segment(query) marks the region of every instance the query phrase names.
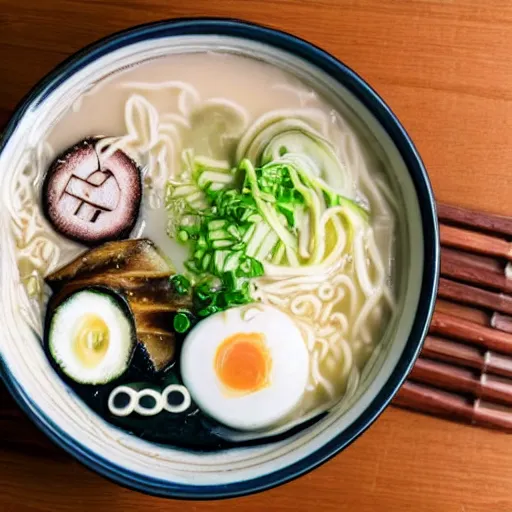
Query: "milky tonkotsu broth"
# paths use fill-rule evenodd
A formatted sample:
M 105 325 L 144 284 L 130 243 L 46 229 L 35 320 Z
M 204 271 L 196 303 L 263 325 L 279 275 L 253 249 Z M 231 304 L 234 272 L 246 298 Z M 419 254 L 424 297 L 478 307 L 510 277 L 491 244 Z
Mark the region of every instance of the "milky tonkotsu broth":
M 290 74 L 272 65 L 250 58 L 229 54 L 204 52 L 169 56 L 152 60 L 118 72 L 98 83 L 72 105 L 62 118 L 57 121 L 45 140 L 48 162 L 83 138 L 101 136 L 127 139 L 126 104 L 137 97 L 131 118 L 134 140 L 126 142 L 126 151 L 143 170 L 144 189 L 140 214 L 131 238 L 150 238 L 172 261 L 178 272 L 183 271 L 187 250 L 168 235 L 169 215 L 164 204 L 167 180 L 180 181 L 182 172 L 181 151 L 190 148 L 207 157 L 234 162 L 238 143 L 247 129 L 262 115 L 276 111 L 307 120 L 332 144 L 337 156 L 354 181 L 346 192 L 370 211 L 370 220 L 365 238 L 348 234 L 345 239 L 359 245 L 360 254 L 368 255 L 358 261 L 350 251 L 324 275 L 306 272 L 266 274 L 256 279 L 254 297 L 264 303 L 280 309 L 298 322 L 310 355 L 310 379 L 302 401 L 287 419 L 295 424 L 330 407 L 357 387 L 360 372 L 380 341 L 394 310 L 392 275 L 395 256 L 395 197 L 382 170 L 384 164 L 346 119 L 337 112 L 309 86 Z M 43 221 L 44 229 L 48 230 L 48 248 L 43 255 L 30 254 L 28 247 L 19 261 L 23 280 L 34 288 L 34 282 L 83 252 L 84 248 L 51 232 L 51 227 Z M 147 438 L 179 444 L 179 436 L 198 437 L 197 445 L 210 443 L 197 425 L 184 435 L 182 427 L 171 428 L 155 421 Z M 337 249 L 342 221 L 330 220 L 325 223 L 322 242 L 326 254 Z M 77 392 L 92 408 L 102 414 L 106 406 L 81 387 Z M 147 141 L 165 134 L 171 142 L 162 153 L 162 145 L 146 143 L 148 150 L 141 149 Z M 145 430 L 141 422 L 123 426 L 137 433 Z M 361 265 L 367 265 L 366 282 L 360 281 Z M 325 176 L 326 183 L 336 189 L 337 184 Z M 42 182 L 40 175 L 35 181 L 38 192 Z
M 203 100 L 214 98 L 225 98 L 243 107 L 252 120 L 271 110 L 304 107 L 318 109 L 330 116 L 331 107 L 319 98 L 314 91 L 292 75 L 270 64 L 250 58 L 228 54 L 208 53 L 199 53 L 169 56 L 141 64 L 133 68 L 120 72 L 101 82 L 79 100 L 59 122 L 48 136 L 48 140 L 56 155 L 87 135 L 123 135 L 126 131 L 124 119 L 124 107 L 127 100 L 134 92 L 142 92 L 136 88 L 126 87 L 131 83 L 164 83 L 174 81 L 193 85 Z M 146 208 L 144 212 L 144 229 L 137 232 L 154 240 L 158 245 L 172 254 L 174 263 L 176 250 L 179 254 L 184 250 L 171 241 L 165 234 L 166 216 L 153 208 Z M 178 91 L 161 90 L 155 91 L 144 90 L 143 94 L 160 113 L 178 112 Z M 185 148 L 190 143 L 196 148 L 219 158 L 224 158 L 223 152 L 209 150 L 208 136 L 200 132 L 200 137 L 192 136 L 182 144 Z M 175 174 L 179 169 L 175 168 L 170 171 Z

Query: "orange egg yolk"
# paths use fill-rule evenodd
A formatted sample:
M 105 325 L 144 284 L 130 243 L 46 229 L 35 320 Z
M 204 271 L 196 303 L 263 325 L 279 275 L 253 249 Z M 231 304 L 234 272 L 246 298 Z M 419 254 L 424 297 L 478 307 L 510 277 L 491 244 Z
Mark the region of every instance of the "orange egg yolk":
M 257 391 L 268 385 L 272 361 L 262 333 L 237 333 L 225 339 L 218 347 L 215 358 L 214 365 L 217 376 L 222 384 L 231 392 L 245 394 Z

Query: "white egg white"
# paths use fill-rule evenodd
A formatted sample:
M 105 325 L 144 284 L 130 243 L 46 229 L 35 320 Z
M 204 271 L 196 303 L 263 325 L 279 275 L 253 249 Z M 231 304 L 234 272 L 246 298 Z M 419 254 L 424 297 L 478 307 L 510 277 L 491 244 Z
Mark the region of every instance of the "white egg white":
M 289 316 L 272 306 L 251 305 L 231 309 L 211 316 L 199 323 L 188 335 L 182 348 L 180 365 L 182 378 L 192 397 L 199 407 L 211 417 L 230 427 L 243 430 L 263 429 L 275 424 L 288 415 L 299 403 L 305 390 L 309 373 L 309 355 L 303 338 L 297 326 Z M 263 334 L 268 351 L 272 360 L 268 385 L 262 389 L 240 396 L 227 393 L 216 373 L 214 363 L 217 350 L 225 339 L 237 333 L 252 333 L 257 332 Z
M 105 383 L 118 376 L 126 370 L 131 356 L 134 340 L 133 327 L 125 312 L 112 296 L 95 290 L 84 290 L 76 293 L 67 299 L 59 306 L 51 320 L 49 328 L 49 349 L 54 359 L 59 365 L 63 372 L 77 382 L 88 384 L 96 384 Z M 95 367 L 87 367 L 81 362 L 73 348 L 75 329 L 80 320 L 87 314 L 97 315 L 103 319 L 109 331 L 109 343 L 107 351 L 101 361 Z

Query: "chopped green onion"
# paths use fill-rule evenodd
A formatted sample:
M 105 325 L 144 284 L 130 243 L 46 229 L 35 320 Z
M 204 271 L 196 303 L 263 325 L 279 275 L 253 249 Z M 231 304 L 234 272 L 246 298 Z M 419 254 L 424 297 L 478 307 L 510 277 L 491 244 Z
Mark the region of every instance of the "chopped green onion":
M 187 269 L 188 270 L 194 274 L 200 274 L 201 272 L 201 268 L 200 270 L 196 263 L 196 262 L 192 260 L 188 260 L 185 262 L 185 266 Z
M 239 229 L 234 225 L 229 225 L 226 230 L 234 239 L 238 240 L 241 238 Z
M 287 203 L 282 203 L 278 202 L 276 206 L 277 210 L 285 216 L 289 226 L 293 228 L 294 226 L 295 228 L 295 207 L 293 204 Z
M 201 266 L 203 271 L 204 271 L 208 270 L 212 257 L 211 253 L 206 253 L 202 261 Z
M 228 224 L 227 220 L 221 219 L 219 220 L 210 221 L 208 224 L 208 228 L 210 231 L 214 231 L 222 228 Z
M 202 249 L 206 249 L 208 246 L 206 239 L 204 235 L 200 235 L 197 240 L 197 246 Z
M 242 239 L 243 242 L 247 243 L 251 238 L 253 234 L 257 227 L 257 225 L 256 224 L 252 224 L 248 230 L 247 230 Z
M 241 251 L 237 251 L 235 252 L 231 252 L 229 256 L 227 257 L 225 262 L 224 265 L 224 271 L 227 272 L 233 271 L 237 269 L 243 256 L 243 252 Z
M 264 275 L 265 263 L 294 266 L 317 263 L 322 256 L 322 245 L 313 235 L 325 208 L 342 207 L 340 215 L 347 234 L 347 246 L 353 238 L 351 234 L 367 217 L 367 213 L 357 202 L 345 197 L 319 177 L 324 174 L 332 175 L 341 166 L 330 144 L 300 120 L 294 120 L 294 129 L 283 129 L 283 133 L 277 132 L 272 141 L 266 144 L 261 141 L 259 152 L 250 155 L 244 150 L 239 150 L 239 165 L 233 168 L 229 163 L 195 155 L 191 149 L 181 153 L 186 177 L 190 176 L 189 182 L 179 185 L 167 184 L 165 197 L 166 207 L 173 229 L 169 228 L 179 241 L 188 245 L 190 257 L 184 265 L 201 284 L 191 290 L 200 316 L 205 316 L 232 306 L 252 302 L 250 279 Z M 312 225 L 311 255 L 299 250 L 299 240 L 308 226 L 304 219 Z M 189 291 L 190 284 L 178 289 Z M 258 162 L 260 166 L 255 168 L 252 162 Z M 337 190 L 351 190 L 339 186 Z
M 203 249 L 198 249 L 194 254 L 194 258 L 199 261 L 202 260 L 203 257 L 205 253 L 205 250 Z
M 229 254 L 229 251 L 221 250 L 216 250 L 214 254 L 214 267 L 216 271 L 217 274 L 222 273 L 224 269 L 224 264 L 226 259 Z
M 263 275 L 264 273 L 264 268 L 262 263 L 256 259 L 252 258 L 250 259 L 251 264 L 250 277 L 258 277 Z
M 175 331 L 179 333 L 184 333 L 190 328 L 191 324 L 189 317 L 184 313 L 179 312 L 181 313 L 176 314 L 173 321 L 173 326 Z
M 233 242 L 229 240 L 214 240 L 212 243 L 212 247 L 215 249 L 224 248 L 229 247 L 233 245 Z
M 180 295 L 186 295 L 190 290 L 191 282 L 183 275 L 179 274 L 171 277 L 170 280 L 176 292 Z
M 183 229 L 178 232 L 178 238 L 181 242 L 185 242 L 187 241 L 189 237 L 188 233 L 184 230 Z
M 235 272 L 233 271 L 228 271 L 223 274 L 222 281 L 224 285 L 227 289 L 233 290 L 237 288 L 238 282 L 239 282 Z
M 223 229 L 220 229 L 215 231 L 210 231 L 208 235 L 208 239 L 211 241 L 216 240 L 224 240 L 230 237 L 227 231 Z

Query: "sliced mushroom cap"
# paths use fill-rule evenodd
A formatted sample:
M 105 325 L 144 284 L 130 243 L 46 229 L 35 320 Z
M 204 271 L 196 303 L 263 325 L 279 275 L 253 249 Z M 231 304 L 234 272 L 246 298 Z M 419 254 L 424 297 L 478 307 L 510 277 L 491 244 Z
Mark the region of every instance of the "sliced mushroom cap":
M 142 187 L 140 171 L 136 164 L 123 152 L 119 150 L 107 158 L 99 157 L 95 147 L 98 139 L 90 138 L 82 141 L 67 150 L 52 163 L 45 178 L 43 189 L 43 207 L 45 214 L 56 230 L 68 238 L 90 245 L 97 245 L 110 240 L 116 240 L 128 236 L 137 220 L 142 194 Z
M 117 282 L 120 287 L 129 285 L 118 281 L 125 276 L 128 281 L 139 273 L 141 283 L 162 277 L 168 277 L 174 273 L 173 265 L 156 246 L 153 242 L 147 239 L 130 239 L 106 243 L 101 246 L 92 249 L 82 254 L 69 263 L 48 275 L 45 279 L 54 292 L 71 281 L 96 280 L 97 283 L 99 278 L 106 279 L 110 276 L 111 282 L 104 283 L 115 288 Z

